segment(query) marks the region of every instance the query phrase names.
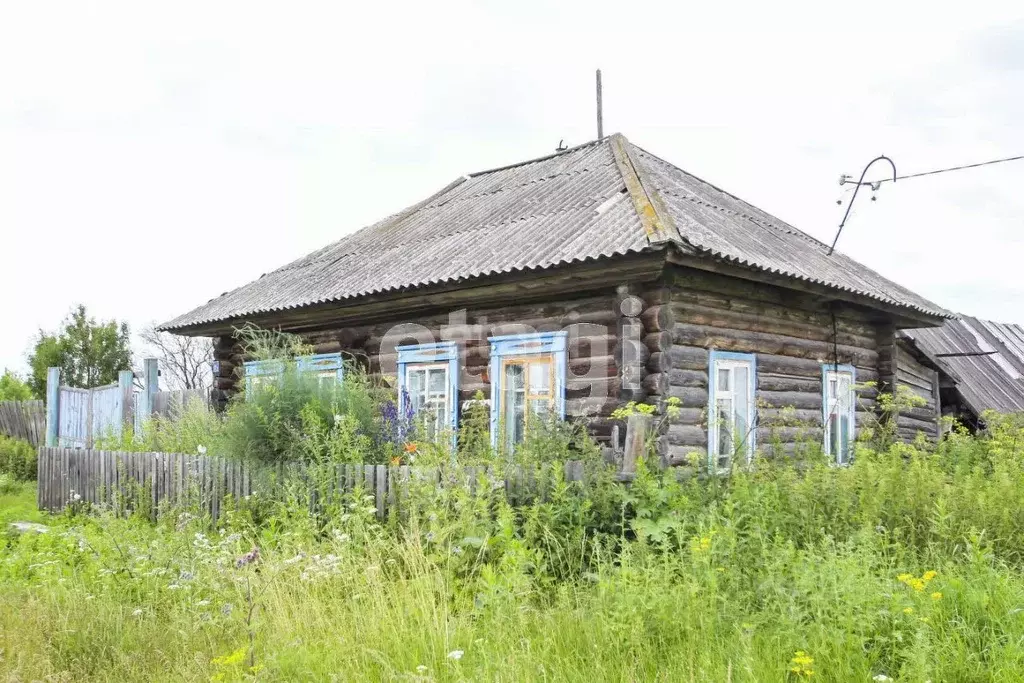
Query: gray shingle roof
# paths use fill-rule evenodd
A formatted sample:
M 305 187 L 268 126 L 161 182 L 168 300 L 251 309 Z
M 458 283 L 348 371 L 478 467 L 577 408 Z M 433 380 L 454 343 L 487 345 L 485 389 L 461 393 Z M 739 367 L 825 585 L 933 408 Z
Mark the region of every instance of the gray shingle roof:
M 939 316 L 947 314 L 942 309 L 839 253 L 828 258 L 826 246 L 783 222 L 644 151 L 617 134 L 552 156 L 475 174 L 457 180 L 427 200 L 365 228 L 163 324 L 162 329 L 179 330 L 261 314 L 407 288 L 627 254 L 665 246 L 670 243 L 734 263 L 855 293 L 881 302 Z
M 965 403 L 977 414 L 987 409 L 1007 413 L 1024 411 L 1024 329 L 1020 325 L 1002 324 L 965 316 L 958 320 L 948 320 L 942 327 L 907 330 L 900 334 L 910 341 L 953 380 Z

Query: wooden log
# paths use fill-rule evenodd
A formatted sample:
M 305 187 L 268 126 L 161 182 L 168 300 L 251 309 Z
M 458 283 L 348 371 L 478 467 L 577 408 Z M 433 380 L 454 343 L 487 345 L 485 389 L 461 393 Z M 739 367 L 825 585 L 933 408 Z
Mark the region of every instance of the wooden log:
M 566 415 L 577 417 L 600 416 L 607 416 L 619 406 L 622 402 L 616 397 L 589 397 L 569 399 L 566 400 Z
M 641 315 L 640 318 L 646 331 L 649 332 L 671 331 L 674 324 L 673 306 L 669 305 L 657 305 L 646 308 Z
M 706 348 L 680 345 L 672 345 L 668 351 L 672 359 L 672 367 L 679 369 L 700 370 L 707 371 L 709 367 L 709 352 Z
M 680 399 L 682 407 L 690 407 L 705 408 L 708 403 L 708 391 L 702 388 L 688 387 L 670 386 L 668 396 Z
M 823 437 L 822 427 L 810 426 L 794 426 L 782 427 L 768 426 L 757 428 L 756 442 L 758 447 L 767 446 L 776 440 L 785 443 L 795 443 L 799 442 L 814 443 L 819 443 Z
M 646 368 L 649 372 L 658 373 L 669 372 L 672 368 L 672 356 L 670 352 L 657 352 L 650 355 L 646 363 Z
M 612 354 L 615 361 L 620 367 L 626 362 L 638 362 L 642 365 L 646 363 L 652 354 L 642 340 L 623 339 L 618 342 L 613 349 Z
M 756 395 L 757 399 L 772 407 L 781 408 L 811 409 L 822 410 L 822 396 L 820 392 L 816 393 L 794 392 L 759 391 Z
M 702 425 L 706 423 L 706 408 L 683 407 L 677 409 L 676 417 L 669 417 L 669 423 L 672 424 Z
M 670 384 L 670 376 L 666 373 L 652 373 L 643 378 L 642 385 L 643 389 L 650 395 L 663 396 L 667 396 Z
M 673 343 L 680 345 L 697 346 L 737 352 L 752 352 L 781 355 L 814 360 L 825 360 L 831 357 L 833 346 L 824 342 L 816 342 L 789 336 L 769 333 L 731 330 L 677 322 L 674 326 L 672 334 Z M 838 345 L 836 350 L 841 363 L 850 362 L 854 365 L 862 365 L 866 367 L 874 367 L 877 362 L 877 351 L 846 345 Z
M 823 415 L 821 410 L 807 409 L 772 408 L 759 408 L 758 413 L 758 422 L 760 426 L 767 427 L 772 425 L 779 426 L 793 426 L 806 425 L 820 427 L 822 426 Z
M 758 390 L 763 391 L 794 392 L 811 393 L 817 391 L 822 392 L 822 378 L 782 375 L 758 372 Z
M 707 453 L 706 448 L 673 444 L 667 444 L 665 451 L 665 456 L 666 464 L 671 467 L 691 467 L 698 468 L 701 464 L 707 460 Z
M 664 436 L 667 443 L 677 445 L 698 446 L 702 446 L 706 447 L 708 441 L 707 428 L 697 425 L 675 424 L 669 424 Z
M 672 369 L 669 373 L 670 381 L 671 385 L 682 387 L 697 387 L 708 388 L 708 374 L 706 370 L 698 370 Z
M 737 330 L 764 332 L 792 336 L 814 341 L 831 342 L 833 335 L 831 316 L 826 313 L 808 314 L 774 306 L 769 307 L 763 306 L 757 312 L 732 310 L 692 303 L 679 302 L 672 307 L 677 322 Z M 838 335 L 835 340 L 840 344 L 872 349 L 876 348 L 876 338 L 872 329 L 863 330 L 859 333 L 852 333 L 840 327 L 837 320 Z
M 616 376 L 618 373 L 618 367 L 613 356 L 607 354 L 606 356 L 570 358 L 568 365 L 569 376 L 586 377 L 596 377 L 603 378 Z
M 643 338 L 643 342 L 646 347 L 651 353 L 668 351 L 672 349 L 673 342 L 672 341 L 673 336 L 671 332 L 667 331 L 659 332 L 646 334 Z

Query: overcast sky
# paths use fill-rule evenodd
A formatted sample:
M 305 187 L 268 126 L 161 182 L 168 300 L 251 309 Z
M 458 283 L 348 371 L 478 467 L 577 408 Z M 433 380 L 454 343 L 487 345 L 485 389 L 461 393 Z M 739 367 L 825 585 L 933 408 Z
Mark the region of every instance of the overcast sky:
M 593 69 L 603 68 L 606 128 L 828 242 L 841 219 L 839 175 L 858 173 L 876 154 L 888 154 L 902 174 L 1024 153 L 1024 7 L 958 3 L 948 14 L 934 3 L 812 4 L 786 12 L 776 3 L 756 3 L 741 11 L 734 3 L 630 2 L 373 3 L 137 2 L 119 3 L 4 2 L 0 8 L 0 366 L 22 370 L 32 337 L 40 327 L 52 329 L 78 301 L 99 317 L 126 320 L 134 327 L 166 320 L 434 192 L 459 175 L 550 153 L 563 138 L 570 146 L 595 138 Z M 842 250 L 950 310 L 1024 324 L 1024 161 L 884 186 L 875 203 L 861 199 L 839 245 Z

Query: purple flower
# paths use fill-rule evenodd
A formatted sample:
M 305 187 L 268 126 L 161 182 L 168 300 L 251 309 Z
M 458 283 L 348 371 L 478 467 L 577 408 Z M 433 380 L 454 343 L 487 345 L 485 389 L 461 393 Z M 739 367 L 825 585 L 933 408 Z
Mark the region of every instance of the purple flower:
M 254 546 L 251 551 L 237 559 L 235 564 L 237 568 L 241 568 L 259 561 L 260 555 L 258 547 Z

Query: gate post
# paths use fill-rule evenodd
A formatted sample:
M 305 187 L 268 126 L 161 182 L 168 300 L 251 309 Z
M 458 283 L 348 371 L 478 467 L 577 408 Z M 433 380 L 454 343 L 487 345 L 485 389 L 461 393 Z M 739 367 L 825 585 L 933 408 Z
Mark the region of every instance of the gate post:
M 121 417 L 120 434 L 123 435 L 125 430 L 134 430 L 133 419 L 133 381 L 134 375 L 131 370 L 124 370 L 119 372 L 118 378 L 118 382 L 121 398 L 122 413 Z
M 144 361 L 144 368 L 143 372 L 144 386 L 140 408 L 141 416 L 141 420 L 143 421 L 151 416 L 155 409 L 155 400 L 158 389 L 159 374 L 158 359 L 154 358 L 146 358 Z
M 49 367 L 47 373 L 46 398 L 46 447 L 58 447 L 59 433 L 60 375 L 60 367 Z

